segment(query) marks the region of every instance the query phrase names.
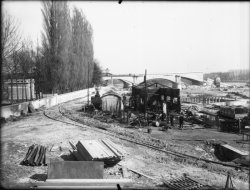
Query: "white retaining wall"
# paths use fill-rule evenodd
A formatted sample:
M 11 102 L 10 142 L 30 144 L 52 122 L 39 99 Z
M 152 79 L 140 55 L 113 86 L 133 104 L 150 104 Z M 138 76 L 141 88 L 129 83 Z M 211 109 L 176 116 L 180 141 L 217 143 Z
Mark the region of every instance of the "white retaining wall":
M 36 110 L 37 109 L 43 106 L 44 106 L 47 108 L 76 99 L 81 98 L 83 98 L 87 96 L 87 89 L 83 89 L 85 90 L 81 90 L 68 93 L 59 95 L 55 95 L 51 97 L 40 99 L 38 100 L 30 101 Z M 27 113 L 28 111 L 28 106 L 29 102 L 25 102 L 23 103 L 10 105 L 8 106 L 2 106 L 1 109 L 1 117 L 5 118 L 9 118 L 11 115 L 14 116 L 20 116 L 21 114 L 21 112 Z M 95 88 L 90 88 L 89 91 L 90 97 L 94 95 L 92 94 L 95 94 Z

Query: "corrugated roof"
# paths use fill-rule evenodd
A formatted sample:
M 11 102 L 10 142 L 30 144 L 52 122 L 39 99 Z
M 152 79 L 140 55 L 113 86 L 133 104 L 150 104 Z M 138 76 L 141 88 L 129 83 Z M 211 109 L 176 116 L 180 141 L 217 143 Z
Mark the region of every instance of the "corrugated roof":
M 108 91 L 101 96 L 104 97 L 109 95 L 112 95 L 117 96 L 121 98 L 121 95 L 115 91 L 114 90 L 110 90 Z

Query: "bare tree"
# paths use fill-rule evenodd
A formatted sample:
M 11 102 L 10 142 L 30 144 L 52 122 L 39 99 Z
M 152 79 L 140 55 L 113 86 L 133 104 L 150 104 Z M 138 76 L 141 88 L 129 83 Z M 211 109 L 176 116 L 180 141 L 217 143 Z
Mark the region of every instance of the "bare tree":
M 94 59 L 94 66 L 92 80 L 92 84 L 97 85 L 97 86 L 101 84 L 102 80 L 102 69 L 98 61 Z
M 19 29 L 19 24 L 17 20 L 6 12 L 2 15 L 1 25 L 2 23 L 2 33 L 1 40 L 2 56 L 2 60 L 4 61 L 12 55 L 13 55 L 13 52 L 18 50 L 20 49 L 21 35 Z
M 33 70 L 35 67 L 35 57 L 31 41 L 26 40 L 26 41 L 22 43 L 22 47 L 21 50 L 15 53 L 15 59 L 18 65 L 18 73 L 22 74 L 20 75 L 23 79 L 23 83 L 25 80 L 26 79 L 30 79 L 30 83 L 32 77 L 31 75 L 33 74 Z M 32 100 L 32 92 L 31 83 L 30 84 L 30 97 Z M 27 102 L 27 97 L 26 86 L 25 88 L 25 97 L 25 98 Z M 22 92 L 22 96 L 23 94 L 24 92 Z M 23 85 L 22 87 L 24 87 Z
M 5 11 L 2 15 L 1 23 L 2 27 L 1 28 L 2 32 L 1 39 L 2 62 L 3 76 L 5 76 L 9 75 L 11 79 L 11 102 L 13 102 L 13 89 L 12 85 L 13 79 L 13 73 L 15 72 L 16 68 L 16 62 L 12 60 L 14 53 L 20 49 L 21 34 L 20 33 L 19 29 L 19 25 L 16 19 L 10 15 Z M 4 81 L 3 78 L 2 81 Z

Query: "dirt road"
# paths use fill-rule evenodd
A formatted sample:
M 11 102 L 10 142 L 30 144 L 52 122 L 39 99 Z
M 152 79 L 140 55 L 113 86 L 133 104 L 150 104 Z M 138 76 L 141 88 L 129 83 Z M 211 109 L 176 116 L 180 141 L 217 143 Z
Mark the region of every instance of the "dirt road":
M 27 151 L 29 146 L 35 143 L 46 146 L 48 150 L 53 146 L 54 152 L 47 151 L 47 162 L 51 159 L 66 160 L 75 160 L 69 153 L 70 146 L 68 142 L 69 140 L 75 143 L 79 140 L 108 138 L 121 147 L 126 152 L 125 157 L 120 163 L 154 178 L 154 180 L 141 176 L 130 171 L 130 177 L 134 180 L 135 184 L 143 186 L 148 185 L 161 185 L 161 177 L 166 180 L 181 176 L 185 173 L 200 181 L 206 185 L 216 186 L 222 188 L 224 187 L 226 180 L 226 175 L 223 173 L 215 173 L 209 166 L 205 167 L 201 167 L 198 162 L 196 166 L 185 162 L 182 163 L 173 157 L 160 152 L 125 141 L 91 130 L 72 125 L 54 121 L 44 116 L 42 112 L 38 112 L 25 117 L 20 120 L 6 123 L 1 128 L 1 173 L 2 171 L 1 180 L 2 184 L 6 187 L 14 187 L 21 183 L 28 183 L 34 181 L 45 181 L 47 176 L 47 166 L 23 166 L 19 164 L 24 157 Z M 195 149 L 198 144 L 187 143 L 171 140 L 179 138 L 182 133 L 185 138 L 194 138 L 196 132 L 190 133 L 184 130 L 182 131 L 170 130 L 164 133 L 155 129 L 151 135 L 159 138 L 163 136 L 173 144 L 186 148 Z M 248 177 L 246 173 L 238 171 L 238 177 L 233 179 L 235 186 L 239 189 L 248 189 Z M 119 165 L 109 168 L 105 168 L 104 173 L 104 178 L 122 178 L 121 168 Z M 82 104 L 82 100 L 79 100 L 65 104 L 69 108 L 79 109 Z M 205 138 L 209 137 L 203 130 L 198 138 L 205 134 Z M 56 110 L 57 106 L 52 109 Z

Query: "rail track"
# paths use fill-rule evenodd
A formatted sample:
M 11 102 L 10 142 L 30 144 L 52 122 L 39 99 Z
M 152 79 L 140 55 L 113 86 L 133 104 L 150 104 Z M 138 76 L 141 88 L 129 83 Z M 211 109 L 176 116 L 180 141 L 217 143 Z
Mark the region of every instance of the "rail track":
M 101 133 L 126 141 L 132 143 L 145 147 L 161 152 L 175 156 L 176 156 L 182 159 L 189 159 L 197 161 L 201 161 L 207 163 L 211 163 L 224 166 L 242 170 L 246 170 L 249 171 L 250 169 L 249 167 L 247 167 L 236 165 L 225 163 L 215 161 L 202 158 L 200 158 L 182 153 L 168 150 L 165 150 L 159 147 L 145 143 L 139 142 L 125 137 L 120 135 L 113 131 L 100 129 L 96 127 L 92 127 L 88 126 L 85 124 L 80 123 L 77 120 L 73 119 L 61 110 L 62 105 L 58 106 L 58 111 L 44 110 L 43 114 L 48 118 L 53 120 L 68 124 L 69 124 L 83 128 L 87 130 L 87 129 Z M 57 114 L 59 115 L 56 117 L 52 116 L 47 112 L 53 112 Z M 65 118 L 70 120 L 74 122 L 75 123 L 67 122 L 69 121 L 65 121 L 61 118 Z

